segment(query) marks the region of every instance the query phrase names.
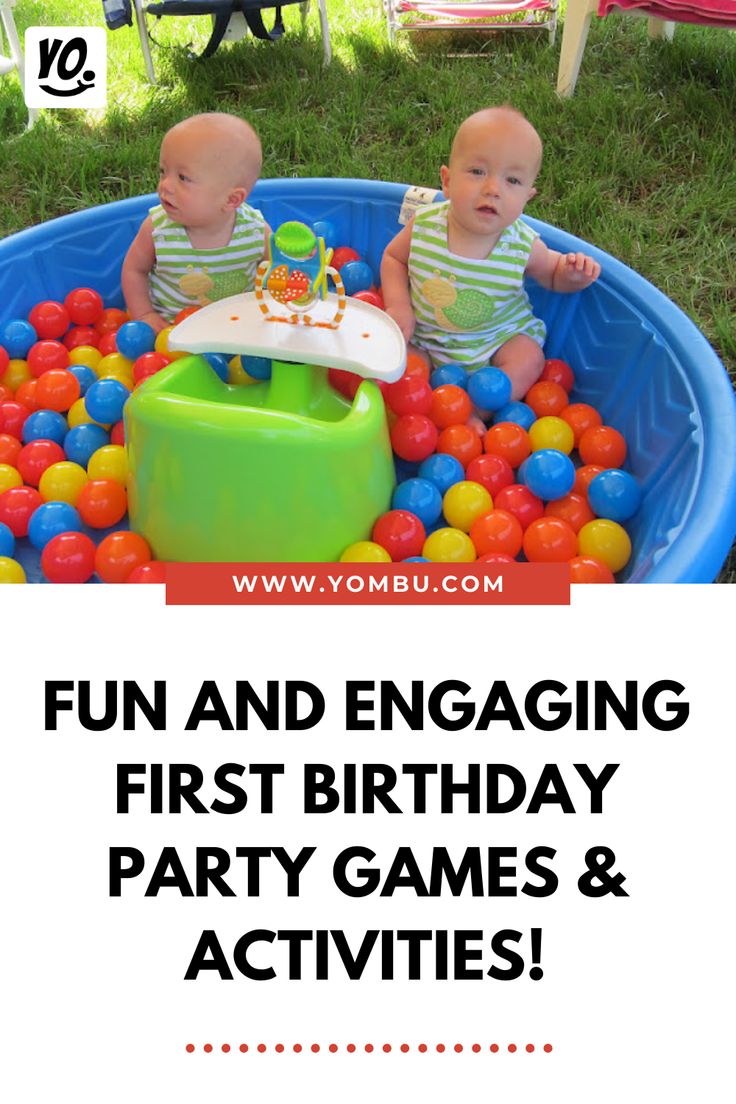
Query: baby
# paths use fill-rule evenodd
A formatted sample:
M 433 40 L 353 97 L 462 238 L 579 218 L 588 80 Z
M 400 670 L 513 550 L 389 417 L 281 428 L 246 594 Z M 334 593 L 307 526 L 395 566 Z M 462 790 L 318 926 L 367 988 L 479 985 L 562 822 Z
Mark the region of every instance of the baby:
M 261 144 L 252 126 L 238 117 L 220 112 L 190 116 L 167 131 L 161 144 L 158 192 L 160 204 L 152 208 L 127 252 L 122 271 L 122 288 L 130 317 L 147 322 L 158 334 L 184 308 L 203 305 L 253 288 L 258 263 L 263 259 L 270 230 L 260 213 L 244 202 L 258 179 L 262 164 Z
M 382 293 L 388 314 L 397 322 L 406 340 L 427 353 L 435 367 L 452 361 L 472 370 L 491 363 L 504 371 L 512 381 L 512 399 L 521 399 L 543 371 L 545 330 L 544 322 L 534 316 L 522 280 L 527 273 L 543 286 L 562 293 L 587 288 L 600 274 L 600 265 L 584 253 L 561 254 L 548 248 L 537 234 L 520 218 L 526 204 L 536 193 L 534 183 L 542 163 L 542 143 L 536 131 L 523 115 L 508 106 L 477 111 L 462 123 L 453 142 L 449 164 L 441 168 L 442 190 L 447 201 L 420 209 L 412 220 L 388 245 L 381 265 Z

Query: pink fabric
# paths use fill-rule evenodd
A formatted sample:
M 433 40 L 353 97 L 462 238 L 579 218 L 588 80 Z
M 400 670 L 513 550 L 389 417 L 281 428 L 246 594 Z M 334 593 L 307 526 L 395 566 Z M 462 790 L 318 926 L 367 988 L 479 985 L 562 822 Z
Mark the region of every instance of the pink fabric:
M 736 0 L 657 0 L 651 3 L 646 0 L 599 0 L 598 16 L 605 16 L 616 9 L 624 10 L 638 10 L 643 14 L 669 21 L 736 28 Z
M 534 11 L 548 9 L 551 5 L 551 0 L 503 0 L 503 2 L 486 4 L 473 2 L 455 5 L 429 0 L 425 3 L 420 0 L 400 0 L 398 7 L 400 11 L 405 12 L 409 11 L 458 18 L 470 19 L 491 18 L 497 15 L 512 14 L 525 11 Z

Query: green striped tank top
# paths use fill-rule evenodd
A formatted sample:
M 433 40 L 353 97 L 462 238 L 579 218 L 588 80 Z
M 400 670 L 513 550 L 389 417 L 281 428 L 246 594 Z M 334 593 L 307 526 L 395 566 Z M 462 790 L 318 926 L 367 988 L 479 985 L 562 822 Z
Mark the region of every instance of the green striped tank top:
M 486 365 L 498 348 L 515 335 L 525 333 L 542 346 L 546 335 L 545 324 L 534 316 L 522 281 L 533 243 L 538 235 L 520 218 L 504 230 L 492 252 L 484 259 L 464 258 L 451 253 L 448 247 L 448 202 L 431 204 L 418 210 L 414 219 L 409 260 L 411 300 L 416 317 L 416 330 L 411 342 L 428 353 L 435 365 L 451 362 L 473 369 Z
M 185 228 L 171 220 L 159 204 L 150 210 L 153 227 L 153 239 L 156 257 L 155 266 L 149 278 L 152 306 L 164 317 L 172 318 L 183 308 L 210 303 L 254 288 L 257 265 L 264 255 L 265 222 L 261 213 L 244 203 L 238 209 L 231 239 L 226 246 L 213 249 L 195 249 L 190 242 Z

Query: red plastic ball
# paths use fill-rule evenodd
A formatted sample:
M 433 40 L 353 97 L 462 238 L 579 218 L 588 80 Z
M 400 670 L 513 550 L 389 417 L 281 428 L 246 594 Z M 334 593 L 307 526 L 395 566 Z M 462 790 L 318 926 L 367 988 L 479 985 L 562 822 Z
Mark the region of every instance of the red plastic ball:
M 95 558 L 95 571 L 105 583 L 124 583 L 134 568 L 151 560 L 151 551 L 145 539 L 136 533 L 122 530 L 108 535 L 97 547 Z
M 54 441 L 43 439 L 36 439 L 23 446 L 18 455 L 16 466 L 26 484 L 32 487 L 38 487 L 39 481 L 45 470 L 53 464 L 65 461 L 66 457 L 62 446 Z
M 523 540 L 523 531 L 519 520 L 512 514 L 504 510 L 495 509 L 476 519 L 470 530 L 470 537 L 479 555 L 490 553 L 502 553 L 512 557 L 517 556 L 521 549 Z
M 429 415 L 433 399 L 433 392 L 428 382 L 419 377 L 405 375 L 396 382 L 387 385 L 384 392 L 387 405 L 398 416 L 409 414 Z
M 67 332 L 63 339 L 63 345 L 70 351 L 79 346 L 97 347 L 100 340 L 100 335 L 98 331 L 91 326 L 75 326 Z
M 87 535 L 76 532 L 68 532 L 55 535 L 44 547 L 41 554 L 41 570 L 50 583 L 63 583 L 76 584 L 85 583 L 94 573 L 96 548 L 94 543 Z
M 0 378 L 4 375 L 9 363 L 10 358 L 9 355 L 4 347 L 0 345 Z
M 8 399 L 0 404 L 0 433 L 5 433 L 20 439 L 22 435 L 22 428 L 31 411 L 23 404 L 13 399 Z
M 462 424 L 449 426 L 441 431 L 437 440 L 437 452 L 444 453 L 454 456 L 465 468 L 478 456 L 482 453 L 482 441 L 477 432 L 469 426 Z
M 524 532 L 523 545 L 524 552 L 529 562 L 567 562 L 578 553 L 577 534 L 567 522 L 559 518 L 545 516 L 532 522 Z
M 30 518 L 36 508 L 43 503 L 43 498 L 37 490 L 28 486 L 12 487 L 0 494 L 0 520 L 10 528 L 15 537 L 23 537 L 27 536 Z
M 166 564 L 161 561 L 152 561 L 141 564 L 132 571 L 126 580 L 127 583 L 133 584 L 165 583 L 166 579 Z
M 28 367 L 32 375 L 38 379 L 43 373 L 53 369 L 60 370 L 68 368 L 70 362 L 69 357 L 69 350 L 60 341 L 45 339 L 35 343 L 30 349 L 27 356 Z
M 494 565 L 498 565 L 513 564 L 515 561 L 514 557 L 504 553 L 490 552 L 478 557 L 476 562 Z
M 584 465 L 592 464 L 598 465 L 605 469 L 621 467 L 625 460 L 627 451 L 625 439 L 620 432 L 608 425 L 598 425 L 590 428 L 583 433 L 578 444 L 578 450 Z
M 68 311 L 62 303 L 49 300 L 40 303 L 33 307 L 29 314 L 28 319 L 40 339 L 49 339 L 60 338 L 66 333 L 71 321 Z
M 564 360 L 553 358 L 546 360 L 542 372 L 540 376 L 540 380 L 553 382 L 560 385 L 569 393 L 574 385 L 575 381 L 574 373 L 568 364 Z
M 93 326 L 101 316 L 104 309 L 103 300 L 99 293 L 88 287 L 78 287 L 69 292 L 64 301 L 64 305 L 69 315 L 71 322 L 79 326 Z
M 595 515 L 589 505 L 586 495 L 582 495 L 573 491 L 563 497 L 548 503 L 545 511 L 546 515 L 561 518 L 570 524 L 576 534 L 583 525 L 594 519 Z
M 80 384 L 78 379 L 69 371 L 65 369 L 51 369 L 42 374 L 38 380 L 35 394 L 35 398 L 40 408 L 52 410 L 56 412 L 67 412 L 80 395 Z
M 430 410 L 428 412 L 430 417 L 438 429 L 442 429 L 467 422 L 472 412 L 472 402 L 466 391 L 461 387 L 451 384 L 445 384 L 436 388 L 432 393 Z
M 5 433 L 0 433 L 0 464 L 5 464 L 16 467 L 16 461 L 22 447 L 21 441 L 13 435 Z
M 360 254 L 353 249 L 348 247 L 339 247 L 334 250 L 330 264 L 334 268 L 339 271 L 345 264 L 351 261 L 357 261 L 361 260 Z
M 489 428 L 484 437 L 483 442 L 486 453 L 502 457 L 514 468 L 518 467 L 531 453 L 531 443 L 527 432 L 522 426 L 512 422 L 498 422 Z
M 512 467 L 506 459 L 498 455 L 485 453 L 478 456 L 469 463 L 466 472 L 466 479 L 480 484 L 485 487 L 494 499 L 496 495 L 503 487 L 511 485 L 514 481 L 514 475 Z
M 331 385 L 342 395 L 352 401 L 363 378 L 356 374 L 345 370 L 332 368 L 328 370 L 328 379 Z
M 532 409 L 538 418 L 546 416 L 557 416 L 569 403 L 568 393 L 560 384 L 546 380 L 540 380 L 530 388 L 525 397 L 525 401 Z
M 13 398 L 13 392 L 10 387 L 0 382 L 0 405 L 6 401 Z
M 370 289 L 362 291 L 356 292 L 351 298 L 364 302 L 379 309 L 385 309 L 383 298 L 379 291 Z
M 109 479 L 90 480 L 81 488 L 75 505 L 83 522 L 90 527 L 98 529 L 108 528 L 119 523 L 127 512 L 127 495 L 125 487 L 119 482 Z
M 97 331 L 102 335 L 113 333 L 122 325 L 131 319 L 126 311 L 117 308 L 105 308 L 94 324 Z
M 544 502 L 532 493 L 524 484 L 512 484 L 501 489 L 494 498 L 494 507 L 507 512 L 516 517 L 523 529 L 527 528 L 532 522 L 544 516 Z
M 117 329 L 112 331 L 103 333 L 99 336 L 98 349 L 102 357 L 106 356 L 117 351 L 116 339 Z
M 135 383 L 139 383 L 153 375 L 171 362 L 170 358 L 160 353 L 154 351 L 150 351 L 143 354 L 136 359 L 133 365 L 133 378 Z
M 125 429 L 124 422 L 122 419 L 113 425 L 110 432 L 110 444 L 115 445 L 125 445 Z
M 615 583 L 615 578 L 609 567 L 593 557 L 587 556 L 575 556 L 569 562 L 571 583 L 579 583 L 598 584 Z
M 437 428 L 427 415 L 410 414 L 399 417 L 391 428 L 390 435 L 393 450 L 400 458 L 409 461 L 418 462 L 425 459 L 434 452 L 438 442 Z
M 386 550 L 394 562 L 420 555 L 426 538 L 425 527 L 418 517 L 409 511 L 401 510 L 391 510 L 380 517 L 375 524 L 370 538 Z

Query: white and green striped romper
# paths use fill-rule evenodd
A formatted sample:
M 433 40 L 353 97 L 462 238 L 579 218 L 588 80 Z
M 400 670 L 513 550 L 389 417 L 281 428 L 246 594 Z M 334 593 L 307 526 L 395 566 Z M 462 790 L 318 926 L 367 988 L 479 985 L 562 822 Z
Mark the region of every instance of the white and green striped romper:
M 519 218 L 504 230 L 488 258 L 476 260 L 451 254 L 448 247 L 448 202 L 432 204 L 418 210 L 414 219 L 409 260 L 411 300 L 416 317 L 416 329 L 411 342 L 429 354 L 433 364 L 458 363 L 470 370 L 485 366 L 500 346 L 517 334 L 526 334 L 542 346 L 546 335 L 545 323 L 534 316 L 522 281 L 536 233 Z
M 190 242 L 185 228 L 168 217 L 162 206 L 158 205 L 150 209 L 156 260 L 149 281 L 152 306 L 163 316 L 172 319 L 181 309 L 195 305 L 203 305 L 254 288 L 257 265 L 264 255 L 265 222 L 261 213 L 244 203 L 238 209 L 231 239 L 226 246 L 213 249 L 195 249 Z

